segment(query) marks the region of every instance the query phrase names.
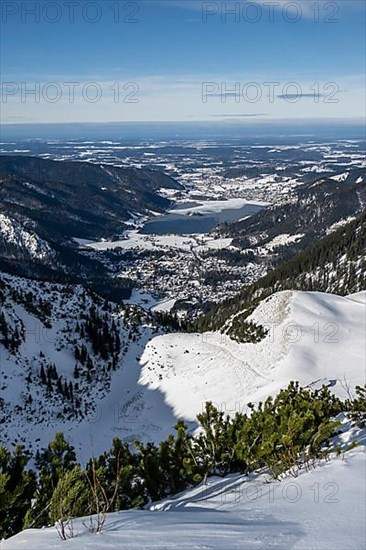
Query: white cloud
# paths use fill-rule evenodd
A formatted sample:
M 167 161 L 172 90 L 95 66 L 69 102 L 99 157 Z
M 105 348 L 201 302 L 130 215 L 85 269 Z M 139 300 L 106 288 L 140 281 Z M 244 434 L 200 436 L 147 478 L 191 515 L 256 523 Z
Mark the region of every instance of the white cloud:
M 309 118 L 357 118 L 365 116 L 365 95 L 363 75 L 357 75 L 331 79 L 318 79 L 318 83 L 310 79 L 298 79 L 294 84 L 295 77 L 265 74 L 245 79 L 239 75 L 207 74 L 200 77 L 189 75 L 174 77 L 163 75 L 130 78 L 128 87 L 126 81 L 117 83 L 112 80 L 99 80 L 94 85 L 89 81 L 82 81 L 74 90 L 73 101 L 70 101 L 70 88 L 63 84 L 73 79 L 57 80 L 60 96 L 57 101 L 57 88 L 48 85 L 46 81 L 40 83 L 38 99 L 20 88 L 15 95 L 10 87 L 2 89 L 9 92 L 8 97 L 2 96 L 2 118 L 4 123 L 31 119 L 35 122 L 74 122 L 211 120 L 222 115 L 240 118 L 276 119 Z M 33 83 L 27 82 L 29 90 Z

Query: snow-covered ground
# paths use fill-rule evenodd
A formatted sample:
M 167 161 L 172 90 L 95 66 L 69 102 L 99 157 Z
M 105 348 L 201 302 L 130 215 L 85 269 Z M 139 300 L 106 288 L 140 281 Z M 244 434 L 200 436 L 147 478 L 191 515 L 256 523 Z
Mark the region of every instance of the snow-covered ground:
M 169 312 L 174 306 L 176 302 L 176 300 L 175 299 L 171 299 L 169 300 L 165 300 L 152 307 L 151 310 L 155 312 Z
M 216 200 L 202 201 L 199 203 L 186 207 L 180 207 L 178 202 L 177 207 L 172 210 L 168 211 L 169 212 L 175 214 L 185 215 L 200 214 L 204 215 L 216 213 L 219 213 L 226 210 L 235 209 L 242 209 L 245 205 L 264 206 L 268 206 L 269 202 L 251 201 L 245 200 L 241 198 L 230 198 L 226 200 Z
M 349 175 L 349 172 L 343 172 L 345 173 L 334 175 L 336 176 L 331 176 L 330 179 L 332 179 L 338 182 L 342 182 L 346 180 Z
M 148 235 L 140 233 L 138 230 L 129 230 L 125 232 L 125 238 L 121 240 L 113 241 L 104 240 L 97 242 L 78 240 L 79 243 L 88 248 L 96 250 L 110 250 L 118 248 L 125 250 L 175 250 L 188 251 L 196 248 L 215 249 L 221 249 L 226 248 L 231 245 L 232 238 L 213 238 L 206 235 L 197 234 L 189 235 Z
M 345 219 L 341 221 L 335 223 L 331 226 L 328 229 L 326 233 L 329 234 L 341 227 L 352 221 L 356 219 L 356 217 L 354 216 L 350 216 Z
M 362 550 L 365 546 L 366 511 L 365 470 L 365 447 L 361 446 L 341 457 L 335 458 L 296 478 L 288 477 L 279 482 L 269 480 L 267 474 L 243 476 L 233 475 L 223 478 L 210 478 L 207 483 L 151 506 L 148 510 L 141 511 L 133 510 L 109 514 L 103 532 L 97 535 L 89 533 L 83 524 L 88 522 L 88 518 L 74 520 L 75 538 L 61 541 L 55 528 L 36 530 L 27 530 L 0 544 L 1 550 L 56 550 L 66 548 L 72 550 L 118 550 L 122 549 L 179 550 L 186 548 L 200 550 L 315 549 L 322 550 Z
M 270 242 L 266 244 L 264 248 L 270 251 L 272 251 L 277 248 L 277 247 L 296 242 L 304 237 L 304 234 L 288 235 L 290 234 L 281 234 L 273 238 Z
M 140 291 L 136 289 L 133 289 L 130 299 L 124 300 L 124 304 L 133 304 L 138 305 L 144 308 L 154 312 L 169 312 L 173 307 L 177 299 L 169 299 L 158 301 L 149 293 Z

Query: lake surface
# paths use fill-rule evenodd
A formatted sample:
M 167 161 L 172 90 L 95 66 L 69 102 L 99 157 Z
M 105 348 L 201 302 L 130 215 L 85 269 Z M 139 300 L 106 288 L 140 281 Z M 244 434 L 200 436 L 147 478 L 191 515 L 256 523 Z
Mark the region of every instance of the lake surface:
M 240 219 L 254 214 L 264 207 L 260 205 L 251 204 L 247 204 L 239 208 L 231 208 L 223 209 L 218 212 L 213 212 L 196 215 L 189 215 L 174 213 L 173 212 L 150 221 L 145 224 L 140 233 L 145 234 L 155 234 L 159 235 L 174 234 L 182 234 L 207 233 L 214 229 L 218 224 L 226 222 L 234 222 Z

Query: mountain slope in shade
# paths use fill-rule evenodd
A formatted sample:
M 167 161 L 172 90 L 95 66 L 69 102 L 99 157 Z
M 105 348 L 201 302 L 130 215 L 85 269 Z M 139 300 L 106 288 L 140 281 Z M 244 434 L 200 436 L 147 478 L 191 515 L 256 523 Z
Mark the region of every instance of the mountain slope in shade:
M 180 183 L 168 176 L 155 170 L 117 167 L 80 162 L 56 161 L 33 157 L 10 155 L 0 155 L 0 206 L 2 214 L 0 220 L 0 269 L 16 275 L 62 282 L 82 283 L 93 288 L 99 293 L 117 301 L 130 296 L 132 281 L 114 278 L 105 266 L 96 259 L 87 257 L 81 253 L 74 238 L 91 239 L 113 238 L 129 227 L 125 222 L 135 217 L 150 216 L 152 212 L 162 213 L 172 204 L 158 193 L 161 188 L 181 189 Z
M 55 528 L 26 530 L 2 543 L 1 550 L 43 550 L 68 548 L 72 550 L 116 550 L 122 548 L 155 550 L 159 549 L 179 550 L 184 549 L 239 550 L 292 549 L 303 550 L 311 548 L 322 550 L 336 549 L 351 550 L 363 548 L 366 524 L 366 502 L 365 485 L 362 481 L 365 475 L 365 446 L 361 446 L 308 472 L 304 472 L 297 478 L 287 477 L 280 482 L 268 482 L 268 476 L 252 474 L 246 477 L 233 475 L 223 478 L 209 478 L 207 483 L 151 506 L 145 511 L 132 510 L 109 514 L 103 532 L 97 535 L 89 533 L 86 528 L 90 518 L 74 520 L 75 537 L 66 542 L 59 539 Z
M 94 449 L 98 454 L 108 448 L 112 439 L 123 426 L 123 436 L 134 440 L 141 435 L 150 436 L 156 428 L 143 408 L 149 404 L 148 396 L 142 399 L 142 390 L 137 383 L 139 368 L 137 359 L 156 330 L 151 323 L 151 319 L 136 307 L 121 307 L 110 304 L 80 286 L 64 285 L 39 282 L 1 274 L 0 283 L 0 386 L 1 390 L 0 409 L 2 418 L 0 444 L 11 447 L 21 441 L 34 452 L 48 443 L 54 436 L 55 431 L 60 430 L 75 438 L 75 446 L 88 458 Z M 174 426 L 174 420 L 161 402 L 161 413 Z M 96 422 L 105 424 L 102 433 L 96 432 Z M 139 411 L 138 424 L 133 413 L 135 404 Z
M 100 165 L 83 162 L 54 161 L 35 157 L 13 156 L 0 155 L 0 203 L 4 212 L 19 221 L 23 221 L 34 227 L 41 236 L 58 239 L 75 237 L 86 238 L 100 238 L 104 236 L 111 236 L 116 232 L 121 233 L 124 228 L 123 222 L 131 218 L 132 214 L 146 214 L 152 210 L 162 213 L 171 203 L 155 192 L 163 187 L 181 189 L 180 183 L 160 172 L 144 169 L 114 167 L 110 165 Z

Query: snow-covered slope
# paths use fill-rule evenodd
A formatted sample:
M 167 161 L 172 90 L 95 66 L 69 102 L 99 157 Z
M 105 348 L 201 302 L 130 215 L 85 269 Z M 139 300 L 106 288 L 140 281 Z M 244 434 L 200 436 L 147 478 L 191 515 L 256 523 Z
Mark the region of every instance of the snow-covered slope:
M 37 259 L 41 261 L 47 260 L 52 261 L 56 255 L 47 242 L 40 238 L 35 232 L 24 229 L 18 221 L 0 213 L 0 246 L 2 257 L 17 258 L 20 254 L 33 259 Z
M 56 528 L 24 531 L 1 544 L 1 550 L 47 550 L 51 549 L 90 550 L 145 549 L 152 550 L 193 548 L 218 550 L 285 549 L 361 550 L 365 546 L 366 510 L 365 477 L 365 447 L 360 447 L 295 478 L 289 477 L 279 482 L 272 481 L 268 484 L 268 476 L 251 474 L 247 477 L 234 475 L 223 478 L 210 478 L 207 483 L 151 506 L 149 510 L 141 511 L 131 510 L 108 515 L 104 530 L 98 535 L 89 533 L 84 524 L 88 524 L 88 518 L 74 520 L 74 538 L 64 542 L 59 539 Z
M 109 305 L 107 310 L 104 301 L 79 286 L 63 285 L 27 280 L 2 273 L 0 280 L 0 409 L 2 418 L 0 444 L 10 447 L 22 442 L 33 452 L 48 445 L 56 431 L 62 431 L 81 453 L 79 458 L 87 460 L 93 452 L 101 453 L 109 447 L 114 436 L 119 435 L 134 440 L 139 437 L 153 434 L 155 429 L 143 409 L 149 402 L 148 398 L 142 399 L 143 389 L 138 387 L 139 365 L 137 359 L 149 339 L 154 335 L 155 329 L 141 318 L 139 310 Z M 106 357 L 94 346 L 101 338 L 95 338 L 96 328 L 105 343 L 109 342 Z M 75 357 L 76 348 L 80 351 L 84 348 L 87 358 Z M 160 414 L 175 423 L 163 406 Z M 136 406 L 139 413 L 137 422 L 134 411 Z M 104 330 L 112 339 L 110 343 L 105 336 Z M 120 344 L 116 347 L 115 340 L 117 334 Z M 93 327 L 94 339 L 90 333 L 91 323 Z M 72 397 L 69 389 L 72 383 Z
M 154 338 L 147 346 L 141 359 L 143 367 L 140 382 L 149 388 L 163 392 L 168 403 L 177 415 L 192 420 L 209 399 L 228 413 L 246 409 L 247 402 L 255 402 L 275 394 L 292 380 L 297 380 L 302 385 L 329 385 L 336 394 L 343 397 L 347 397 L 347 385 L 352 386 L 365 383 L 366 347 L 366 292 L 344 298 L 324 293 L 286 291 L 275 294 L 260 304 L 249 319 L 266 327 L 269 331 L 267 337 L 259 343 L 240 344 L 219 333 L 165 335 Z

